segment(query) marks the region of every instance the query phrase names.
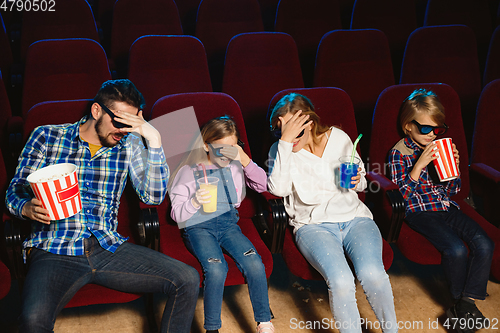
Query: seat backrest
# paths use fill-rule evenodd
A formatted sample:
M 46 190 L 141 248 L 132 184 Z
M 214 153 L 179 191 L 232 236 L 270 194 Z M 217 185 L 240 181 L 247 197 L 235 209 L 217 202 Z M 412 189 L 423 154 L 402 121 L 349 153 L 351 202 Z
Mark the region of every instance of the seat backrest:
M 227 46 L 232 37 L 240 33 L 253 32 L 259 32 L 264 30 L 259 4 L 257 0 L 241 0 L 237 1 L 231 0 L 202 0 L 197 11 L 196 30 L 196 35 L 201 41 L 205 47 L 209 62 L 218 60 L 223 61 Z
M 388 39 L 394 69 L 395 77 L 399 78 L 404 51 L 407 40 L 412 31 L 417 28 L 417 21 L 416 6 L 414 1 L 387 0 L 383 1 L 361 0 L 356 0 L 353 9 L 351 24 L 351 29 L 365 29 L 369 28 L 382 30 Z
M 370 132 L 373 109 L 380 92 L 389 86 L 394 84 L 394 76 L 389 47 L 387 38 L 382 31 L 374 29 L 361 29 L 357 30 L 335 30 L 325 34 L 318 48 L 315 68 L 314 87 L 323 87 L 327 86 L 338 87 L 346 91 L 353 103 L 357 123 L 358 131 L 368 137 Z M 369 141 L 365 140 L 365 146 Z
M 284 32 L 290 34 L 296 42 L 300 53 L 303 48 L 316 47 L 324 34 L 329 31 L 342 28 L 340 17 L 340 6 L 338 0 L 281 0 L 278 5 L 276 14 L 275 31 Z
M 89 113 L 90 107 L 92 103 L 93 99 L 82 99 L 80 100 L 66 100 L 41 102 L 32 107 L 27 114 L 24 122 L 23 135 L 23 141 L 26 141 L 31 133 L 36 127 L 44 125 L 72 123 L 79 121 L 85 114 Z
M 438 82 L 445 83 L 451 86 L 459 95 L 469 144 L 478 100 L 481 90 L 481 82 L 475 37 L 473 31 L 465 25 L 448 25 L 446 26 L 431 26 L 418 28 L 409 37 L 405 52 L 402 68 L 400 83 L 415 83 Z
M 369 170 L 381 174 L 385 175 L 390 179 L 390 170 L 388 167 L 388 155 L 393 146 L 404 136 L 400 127 L 398 119 L 399 110 L 403 102 L 414 90 L 422 88 L 433 91 L 439 98 L 445 110 L 446 116 L 446 123 L 449 127 L 448 132 L 443 137 L 451 137 L 457 148 L 460 154 L 460 168 L 462 183 L 461 191 L 456 195 L 456 199 L 462 199 L 468 196 L 469 192 L 468 151 L 462 122 L 460 102 L 458 95 L 451 86 L 446 84 L 432 83 L 421 83 L 419 84 L 402 84 L 389 87 L 381 93 L 376 105 L 374 113 L 372 133 L 369 156 Z
M 190 36 L 146 36 L 136 39 L 130 50 L 128 77 L 143 94 L 146 101 L 146 107 L 143 111 L 145 119 L 150 119 L 150 111 L 155 102 L 165 95 L 188 92 L 211 92 L 212 88 L 205 50 L 202 43 L 197 38 Z
M 58 40 L 44 40 L 34 43 L 30 48 L 27 56 L 23 87 L 22 113 L 23 118 L 31 107 L 40 102 L 45 101 L 93 98 L 103 83 L 111 77 L 105 52 L 99 44 L 93 40 L 87 39 L 62 39 Z
M 240 133 L 240 139 L 245 143 L 244 147 L 244 151 L 251 157 L 244 121 L 239 107 L 236 101 L 227 94 L 214 92 L 196 92 L 194 93 L 185 93 L 169 95 L 161 98 L 155 103 L 152 109 L 152 118 L 151 123 L 161 132 L 163 147 L 168 164 L 172 172 L 177 167 L 185 152 L 188 152 L 193 141 L 193 128 L 199 129 L 209 120 L 216 117 L 227 115 L 233 118 Z M 174 111 L 182 110 L 189 107 L 193 107 L 194 111 L 194 115 L 189 111 L 174 118 L 169 118 L 168 114 L 172 115 Z
M 500 79 L 495 79 L 483 88 L 478 104 L 476 115 L 475 127 L 471 152 L 471 163 L 483 163 L 500 171 L 500 152 L 497 144 L 495 144 L 498 140 L 496 135 L 497 125 L 500 121 L 500 114 L 498 111 L 500 104 Z
M 483 78 L 483 86 L 485 86 L 490 82 L 496 79 L 500 79 L 500 26 L 498 26 L 493 33 L 490 42 L 485 67 Z
M 297 48 L 293 39 L 290 35 L 282 33 L 260 32 L 262 33 L 243 33 L 232 38 L 228 46 L 226 54 L 222 91 L 233 97 L 240 106 L 248 132 L 252 151 L 258 162 L 262 155 L 262 145 L 260 133 L 268 129 L 265 120 L 270 99 L 278 92 L 287 88 L 300 88 L 304 87 Z
M 175 1 L 178 9 L 179 15 L 181 21 L 184 34 L 189 35 L 194 35 L 196 27 L 196 19 L 197 13 L 201 0 L 183 0 L 179 1 Z
M 74 0 L 70 1 L 63 1 L 57 2 L 57 6 L 53 6 L 51 1 L 43 1 L 40 3 L 46 3 L 48 7 L 45 11 L 41 10 L 37 11 L 24 11 L 21 32 L 21 58 L 24 60 L 31 44 L 39 40 L 48 39 L 79 38 L 87 38 L 99 41 L 96 25 L 90 5 L 84 0 Z
M 474 32 L 477 42 L 480 62 L 484 62 L 490 39 L 493 29 L 491 16 L 489 7 L 488 0 L 428 0 L 424 20 L 424 26 L 463 24 L 469 26 Z
M 342 29 L 339 0 L 280 0 L 277 10 L 275 25 L 275 31 L 287 33 L 291 35 L 296 42 L 299 54 L 305 83 L 306 86 L 311 86 L 314 72 L 314 64 L 319 43 L 324 34 L 332 30 Z
M 316 53 L 317 46 L 324 34 L 332 30 L 342 29 L 340 17 L 340 6 L 338 0 L 280 0 L 277 10 L 275 25 L 275 31 L 287 33 L 293 37 L 297 45 L 300 54 L 313 52 Z
M 118 70 L 126 73 L 125 69 L 127 62 L 129 49 L 135 40 L 141 36 L 150 35 L 182 35 L 183 33 L 181 24 L 176 4 L 173 0 L 142 0 L 139 7 L 136 0 L 116 0 L 113 12 L 113 16 L 110 58 L 113 59 Z

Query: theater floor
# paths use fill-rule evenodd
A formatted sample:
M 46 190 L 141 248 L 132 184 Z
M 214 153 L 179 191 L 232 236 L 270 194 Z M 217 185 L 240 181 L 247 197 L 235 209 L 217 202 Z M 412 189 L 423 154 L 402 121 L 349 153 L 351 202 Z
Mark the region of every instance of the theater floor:
M 423 266 L 410 262 L 400 254 L 394 246 L 395 258 L 389 273 L 393 289 L 396 310 L 401 332 L 455 332 L 445 328 L 446 320 L 445 312 L 451 301 L 448 296 L 441 268 L 437 266 Z M 269 294 L 276 332 L 338 332 L 332 322 L 328 302 L 328 295 L 325 281 L 304 281 L 289 273 L 280 256 L 274 255 L 275 264 L 270 280 Z M 55 333 L 118 332 L 122 333 L 148 332 L 147 323 L 145 318 L 143 301 L 141 299 L 125 304 L 101 305 L 64 309 L 57 319 L 55 326 Z M 253 314 L 246 285 L 226 287 L 222 312 L 223 326 L 220 333 L 255 332 L 255 324 L 253 320 Z M 17 284 L 15 282 L 10 294 L 0 302 L 0 331 L 7 333 L 18 332 L 15 321 L 20 308 Z M 490 280 L 488 287 L 489 296 L 486 300 L 477 302 L 479 308 L 491 321 L 492 328 L 479 332 L 500 331 L 500 283 Z M 356 293 L 361 316 L 365 319 L 368 325 L 362 332 L 382 332 L 358 282 Z M 191 333 L 203 333 L 203 303 L 200 295 Z M 156 294 L 157 316 L 159 321 L 166 297 Z

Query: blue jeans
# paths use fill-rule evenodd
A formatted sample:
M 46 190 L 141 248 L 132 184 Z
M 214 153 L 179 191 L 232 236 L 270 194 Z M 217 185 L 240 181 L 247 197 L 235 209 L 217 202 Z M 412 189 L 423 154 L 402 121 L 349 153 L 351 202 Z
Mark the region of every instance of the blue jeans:
M 126 242 L 119 246 L 114 254 L 102 248 L 93 236 L 85 241 L 85 254 L 80 256 L 69 256 L 55 254 L 37 249 L 32 250 L 29 257 L 29 268 L 22 294 L 22 307 L 20 332 L 52 332 L 57 315 L 71 299 L 80 288 L 89 283 L 93 283 L 124 292 L 143 293 L 161 292 L 169 296 L 163 314 L 161 325 L 161 332 L 189 332 L 196 305 L 199 289 L 199 275 L 195 269 L 183 263 L 158 252 L 142 246 Z
M 346 259 L 346 254 L 353 264 L 356 274 L 365 292 L 367 298 L 384 332 L 398 332 L 392 289 L 382 261 L 382 239 L 378 228 L 373 220 L 369 218 L 356 218 L 348 222 L 342 223 L 325 223 L 305 225 L 298 229 L 295 236 L 296 242 L 300 251 L 312 266 L 319 271 L 326 281 L 329 293 L 330 307 L 335 320 L 336 327 L 343 333 L 361 332 L 360 316 L 357 306 L 355 294 L 356 290 L 354 277 Z
M 442 264 L 445 275 L 450 286 L 450 290 L 453 298 L 458 299 L 464 296 L 485 300 L 487 286 L 495 244 L 475 221 L 453 205 L 449 211 L 432 211 L 418 212 L 407 214 L 406 219 L 407 224 L 414 230 L 420 233 L 433 244 L 442 256 Z
M 224 286 L 228 269 L 228 265 L 224 257 L 224 253 L 228 254 L 235 262 L 247 281 L 251 301 L 254 313 L 255 322 L 265 322 L 271 320 L 265 269 L 260 256 L 253 245 L 243 233 L 237 224 L 238 218 L 237 212 L 233 207 L 231 210 L 210 220 L 184 229 L 184 235 L 188 249 L 194 254 L 202 266 L 204 274 L 204 313 L 205 319 L 204 326 L 205 330 L 215 330 L 221 328 L 221 314 Z

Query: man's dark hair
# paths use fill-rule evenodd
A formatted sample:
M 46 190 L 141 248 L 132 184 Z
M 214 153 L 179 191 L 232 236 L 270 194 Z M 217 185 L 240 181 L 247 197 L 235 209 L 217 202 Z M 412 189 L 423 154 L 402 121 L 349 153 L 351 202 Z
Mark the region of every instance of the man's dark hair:
M 130 80 L 126 79 L 121 79 L 117 80 L 109 80 L 103 83 L 97 94 L 94 98 L 94 102 L 101 103 L 109 108 L 113 107 L 114 102 L 123 102 L 129 105 L 136 107 L 141 111 L 145 106 L 145 101 L 143 96 L 136 87 Z

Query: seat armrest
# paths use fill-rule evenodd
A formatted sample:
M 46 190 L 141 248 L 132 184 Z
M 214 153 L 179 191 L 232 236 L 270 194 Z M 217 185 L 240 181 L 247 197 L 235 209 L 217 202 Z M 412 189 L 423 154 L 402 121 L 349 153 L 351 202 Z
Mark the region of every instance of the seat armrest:
M 384 176 L 374 172 L 368 172 L 366 176 L 368 183 L 368 190 L 366 203 L 372 211 L 383 238 L 389 243 L 397 241 L 405 215 L 405 207 L 404 200 L 397 185 Z
M 271 251 L 272 247 L 272 233 L 267 222 L 266 222 L 269 215 L 269 211 L 268 204 L 266 200 L 268 192 L 258 193 L 248 188 L 247 189 L 246 194 L 248 198 L 252 201 L 255 212 L 251 219 L 255 227 L 258 232 L 260 237 L 263 241 L 267 248 Z
M 272 242 L 271 253 L 281 253 L 283 248 L 284 238 L 286 229 L 288 225 L 288 216 L 285 210 L 283 198 L 273 198 L 268 201 L 271 213 L 272 229 L 272 234 L 273 238 Z
M 5 219 L 4 222 L 4 233 L 6 249 L 9 261 L 9 268 L 12 271 L 14 279 L 22 280 L 26 277 L 27 269 L 23 258 L 22 247 L 24 239 L 26 239 L 28 235 L 21 227 L 21 223 L 24 222 L 14 219 Z
M 482 178 L 482 180 L 488 180 L 496 184 L 500 183 L 500 171 L 497 170 L 490 166 L 483 163 L 474 163 L 470 165 L 470 176 L 471 178 L 476 177 Z
M 23 139 L 23 128 L 24 124 L 23 119 L 19 116 L 14 116 L 9 119 L 7 125 L 7 130 L 9 141 L 9 145 L 10 155 L 14 157 L 16 161 L 22 149 L 24 144 Z
M 149 247 L 154 250 L 159 251 L 159 243 L 160 233 L 158 212 L 156 206 L 141 204 L 141 210 L 140 219 L 136 226 L 139 237 L 139 244 L 143 246 Z

